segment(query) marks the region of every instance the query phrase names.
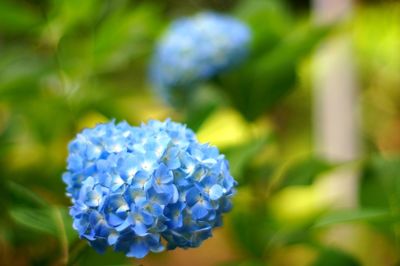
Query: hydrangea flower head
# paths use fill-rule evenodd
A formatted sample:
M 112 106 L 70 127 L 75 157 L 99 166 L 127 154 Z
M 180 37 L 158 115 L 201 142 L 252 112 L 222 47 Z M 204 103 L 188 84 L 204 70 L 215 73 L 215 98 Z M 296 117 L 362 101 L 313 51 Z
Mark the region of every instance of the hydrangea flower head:
M 169 90 L 179 88 L 187 88 L 195 85 L 200 81 L 206 80 L 223 71 L 241 62 L 246 56 L 251 35 L 248 27 L 241 22 L 229 16 L 210 12 L 204 12 L 191 17 L 179 19 L 173 22 L 163 35 L 158 44 L 151 64 L 150 71 L 151 79 L 155 86 L 160 92 L 165 94 Z
M 90 245 L 100 252 L 104 252 L 109 245 L 117 251 L 121 251 L 130 257 L 142 258 L 150 252 L 159 252 L 165 249 L 161 239 L 165 240 L 169 249 L 177 247 L 187 248 L 198 246 L 211 235 L 213 228 L 221 225 L 222 214 L 230 210 L 232 194 L 237 183 L 230 174 L 227 160 L 216 148 L 207 144 L 200 144 L 192 131 L 181 124 L 167 120 L 163 122 L 153 120 L 134 128 L 125 122 L 100 124 L 94 128 L 83 130 L 69 145 L 69 155 L 67 161 L 67 170 L 63 175 L 63 180 L 67 185 L 67 194 L 73 202 L 70 213 L 74 220 L 73 225 L 81 237 L 89 241 Z

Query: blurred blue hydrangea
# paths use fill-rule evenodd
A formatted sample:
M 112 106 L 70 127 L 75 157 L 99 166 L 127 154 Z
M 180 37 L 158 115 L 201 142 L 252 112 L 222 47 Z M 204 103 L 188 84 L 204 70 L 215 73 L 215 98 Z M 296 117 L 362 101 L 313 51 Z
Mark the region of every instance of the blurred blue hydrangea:
M 211 236 L 211 232 L 214 227 L 221 225 L 221 215 L 231 208 L 230 198 L 233 194 L 236 182 L 230 174 L 228 163 L 215 147 L 205 144 L 200 144 L 192 131 L 183 125 L 167 120 L 163 122 L 153 121 L 135 128 L 125 122 L 101 124 L 92 129 L 84 129 L 69 145 L 67 172 L 62 177 L 67 186 L 67 195 L 73 200 L 70 213 L 74 220 L 73 225 L 81 237 L 88 240 L 97 251 L 104 252 L 109 245 L 117 251 L 121 251 L 130 257 L 143 258 L 149 251 L 160 252 L 165 248 L 161 242 L 161 237 L 167 241 L 169 250 L 176 247 L 186 248 L 199 246 L 203 240 Z
M 251 34 L 249 28 L 241 22 L 229 16 L 208 12 L 203 12 L 192 17 L 179 19 L 172 23 L 160 40 L 158 44 L 150 66 L 150 78 L 156 88 L 163 96 L 169 98 L 172 89 L 186 89 L 195 85 L 200 81 L 206 80 L 223 71 L 241 62 L 247 55 Z

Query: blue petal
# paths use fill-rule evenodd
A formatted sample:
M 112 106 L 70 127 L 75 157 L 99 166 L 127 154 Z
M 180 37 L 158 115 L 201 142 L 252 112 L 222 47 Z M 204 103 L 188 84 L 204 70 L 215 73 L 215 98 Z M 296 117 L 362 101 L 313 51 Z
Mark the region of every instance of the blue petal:
M 162 193 L 170 195 L 169 199 L 170 197 L 171 199 L 173 195 L 174 197 L 174 187 L 176 187 L 172 184 L 165 184 L 157 185 L 159 184 L 154 184 L 153 186 L 154 190 L 158 193 Z
M 90 160 L 95 160 L 99 158 L 102 152 L 102 147 L 98 145 L 90 144 L 88 146 L 87 144 L 86 155 L 89 161 Z
M 102 199 L 101 193 L 100 195 L 97 191 L 89 191 L 86 196 L 85 204 L 90 207 L 95 207 L 99 206 Z
M 209 175 L 211 174 L 208 175 L 203 178 L 202 179 L 200 183 L 201 183 L 201 186 L 206 187 L 211 187 L 216 184 L 217 184 L 217 176 L 213 175 Z
M 144 257 L 148 254 L 149 250 L 148 246 L 146 244 L 143 240 L 140 239 L 135 241 L 131 244 L 129 251 L 126 255 L 129 257 L 134 257 L 139 259 Z
M 160 240 L 160 236 L 158 235 L 152 234 L 148 234 L 150 235 L 146 236 L 146 242 L 151 251 L 157 253 L 162 251 L 166 248 L 161 244 Z
M 149 173 L 153 173 L 156 168 L 158 164 L 158 162 L 157 164 L 158 158 L 150 153 L 146 153 L 146 155 L 138 158 L 139 162 L 139 165 L 143 171 L 145 171 Z
M 150 176 L 148 172 L 141 170 L 135 174 L 135 175 L 132 181 L 131 186 L 133 188 L 147 189 L 151 180 L 150 181 Z
M 179 199 L 179 193 L 177 187 L 174 185 L 172 185 L 172 196 L 171 203 L 176 203 Z
M 121 137 L 123 136 L 117 136 L 113 135 L 115 136 L 109 136 L 109 137 L 105 139 L 104 146 L 105 150 L 110 153 L 118 153 L 123 151 L 127 148 L 125 146 L 125 142 L 124 138 Z
M 126 213 L 129 209 L 129 207 L 127 203 L 124 198 L 120 195 L 119 194 L 115 194 L 108 197 L 103 206 L 104 206 L 104 212 L 109 215 L 116 215 L 121 218 L 123 218 Z
M 68 158 L 68 163 L 67 168 L 68 170 L 76 172 L 82 170 L 83 166 L 83 161 L 81 157 L 75 154 L 70 154 Z
M 193 176 L 192 174 L 194 180 L 198 182 L 202 181 L 203 179 L 206 175 L 206 171 L 203 167 L 199 167 L 194 171 Z
M 110 226 L 109 228 L 104 220 L 102 220 L 102 221 L 98 223 L 94 229 L 95 231 L 96 236 L 105 238 L 108 237 L 108 236 L 110 232 Z
M 109 162 L 107 160 L 101 159 L 99 160 L 97 160 L 96 165 L 98 171 L 101 172 L 106 172 L 110 167 Z
M 173 215 L 170 221 L 167 222 L 169 227 L 173 229 L 182 227 L 183 223 L 183 217 L 179 212 L 177 215 Z
M 208 211 L 203 204 L 199 203 L 197 203 L 191 208 L 192 212 L 192 215 L 194 219 L 200 219 L 204 217 L 208 214 Z
M 98 252 L 100 253 L 104 253 L 106 251 L 108 244 L 107 246 L 107 241 L 103 239 L 95 239 L 97 240 L 89 241 L 89 242 L 92 247 Z
M 143 223 L 146 225 L 150 225 L 154 222 L 154 218 L 150 215 L 142 211 L 141 214 L 143 218 Z
M 139 167 L 136 158 L 133 156 L 126 156 L 123 160 L 119 162 L 118 168 L 122 178 L 127 181 L 132 179 L 136 173 Z
M 118 226 L 122 224 L 122 223 L 126 220 L 113 213 L 108 213 L 107 217 L 107 221 L 110 225 L 114 226 Z
M 91 210 L 90 213 L 89 217 L 89 221 L 92 227 L 96 226 L 103 217 L 99 212 L 95 210 Z
M 176 169 L 180 167 L 181 165 L 179 158 L 179 150 L 176 148 L 174 147 L 170 147 L 166 152 L 163 159 L 164 163 L 167 165 L 169 169 Z
M 119 234 L 116 232 L 112 232 L 108 235 L 107 242 L 110 245 L 114 245 L 118 240 Z
M 197 188 L 193 187 L 187 192 L 186 197 L 186 201 L 189 206 L 192 206 L 198 202 L 200 194 L 199 190 Z
M 64 173 L 63 172 L 62 178 L 63 182 L 67 184 L 70 184 L 72 181 L 72 177 L 70 173 L 68 172 Z
M 141 222 L 136 221 L 135 225 L 133 229 L 135 233 L 139 236 L 146 236 L 144 235 L 148 234 L 146 225 Z
M 153 202 L 152 202 L 146 201 L 148 202 L 144 202 L 144 204 L 141 204 L 141 208 L 143 208 L 143 212 L 147 214 L 149 214 L 153 216 L 157 217 L 163 214 L 163 207 L 157 203 Z
M 131 224 L 128 220 L 127 218 L 123 223 L 116 227 L 114 228 L 119 232 L 120 232 L 124 230 L 130 226 L 131 226 Z
M 180 159 L 182 164 L 182 167 L 181 167 L 187 175 L 191 175 L 194 173 L 196 166 L 196 161 L 192 158 L 191 158 L 190 154 L 186 153 L 183 156 L 182 154 Z
M 154 203 L 161 204 L 159 205 L 164 205 L 168 204 L 172 196 L 172 195 L 165 193 L 158 193 L 153 189 L 149 189 L 147 193 L 148 195 L 149 200 Z
M 165 184 L 167 184 L 173 181 L 173 177 L 172 172 L 165 164 L 161 163 L 159 167 L 156 171 L 154 175 L 154 179 L 160 181 L 160 183 Z
M 126 191 L 125 194 L 125 198 L 128 204 L 136 203 L 142 201 L 146 199 L 146 196 L 144 191 L 140 188 L 129 187 Z
M 223 189 L 220 185 L 216 184 L 211 187 L 209 192 L 209 196 L 211 200 L 218 200 L 221 196 L 222 198 L 223 193 L 224 193 Z

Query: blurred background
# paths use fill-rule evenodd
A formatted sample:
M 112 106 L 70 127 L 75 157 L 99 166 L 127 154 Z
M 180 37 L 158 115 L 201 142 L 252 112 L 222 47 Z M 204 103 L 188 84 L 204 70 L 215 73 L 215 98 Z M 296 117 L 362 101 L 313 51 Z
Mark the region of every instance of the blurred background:
M 0 207 L 0 265 L 334 265 L 399 265 L 400 244 L 400 5 L 398 1 L 270 0 L 194 0 L 186 1 L 164 0 L 84 0 L 0 0 Z M 143 260 L 128 259 L 122 254 L 109 251 L 103 255 L 96 254 L 72 229 L 68 209 L 69 203 L 61 176 L 66 167 L 67 143 L 82 129 L 113 118 L 136 125 L 151 118 L 162 119 L 168 118 L 185 123 L 197 133 L 200 141 L 215 144 L 229 159 L 233 176 L 239 181 L 233 211 L 224 217 L 224 226 L 215 230 L 213 236 L 196 249 L 171 251 L 149 255 Z M 209 10 L 230 14 L 248 24 L 253 35 L 249 58 L 240 66 L 202 85 L 190 106 L 171 106 L 158 96 L 148 79 L 148 65 L 158 38 L 173 19 Z

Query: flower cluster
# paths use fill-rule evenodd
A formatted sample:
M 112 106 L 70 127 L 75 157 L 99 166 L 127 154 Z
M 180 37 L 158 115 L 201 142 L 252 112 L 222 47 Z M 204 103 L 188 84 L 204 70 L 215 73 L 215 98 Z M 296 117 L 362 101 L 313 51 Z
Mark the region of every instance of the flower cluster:
M 73 200 L 70 213 L 74 220 L 73 225 L 81 237 L 88 240 L 97 251 L 102 252 L 110 245 L 117 251 L 121 251 L 130 257 L 143 258 L 149 251 L 160 252 L 165 248 L 160 239 L 165 238 L 169 249 L 177 247 L 187 248 L 199 246 L 203 240 L 211 236 L 211 232 L 214 227 L 221 225 L 221 215 L 231 208 L 230 198 L 233 194 L 236 182 L 230 174 L 228 163 L 215 147 L 199 143 L 191 130 L 180 124 L 167 120 L 163 122 L 153 120 L 138 127 L 133 127 L 125 122 L 101 124 L 92 129 L 84 129 L 69 145 L 67 172 L 62 177 L 67 186 L 67 195 Z
M 206 80 L 226 69 L 238 63 L 244 59 L 247 53 L 250 36 L 250 32 L 247 26 L 241 22 L 229 16 L 208 12 L 196 14 L 194 17 L 179 19 L 171 24 L 159 42 L 157 47 L 151 64 L 150 71 L 151 79 L 155 86 L 164 96 L 173 89 L 190 87 L 195 85 L 200 81 Z

